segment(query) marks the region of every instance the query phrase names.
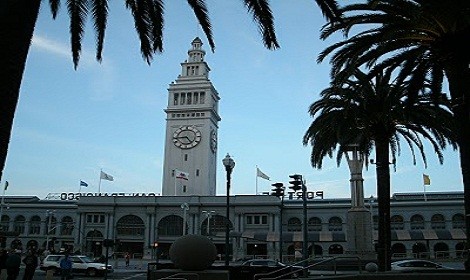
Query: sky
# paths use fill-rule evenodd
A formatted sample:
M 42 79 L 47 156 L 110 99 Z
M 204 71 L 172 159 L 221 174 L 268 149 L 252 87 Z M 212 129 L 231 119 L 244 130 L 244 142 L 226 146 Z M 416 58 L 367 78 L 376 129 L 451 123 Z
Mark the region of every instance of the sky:
M 1 184 L 10 181 L 6 195 L 33 195 L 44 199 L 49 193 L 78 192 L 80 179 L 90 185 L 81 192 L 98 192 L 100 169 L 114 177 L 114 181 L 101 181 L 101 192 L 150 193 L 161 193 L 165 130 L 165 109 L 167 105 L 168 85 L 177 78 L 191 42 L 197 35 L 203 40 L 207 63 L 211 68 L 210 79 L 220 94 L 219 113 L 222 119 L 218 130 L 217 195 L 225 195 L 225 173 L 222 160 L 228 152 L 236 162 L 232 177 L 231 194 L 253 194 L 271 190 L 271 183 L 282 182 L 288 186 L 289 174 L 303 174 L 309 191 L 323 190 L 325 198 L 350 198 L 349 173 L 346 161 L 338 167 L 335 159 L 325 158 L 322 170 L 312 168 L 310 162 L 311 147 L 302 145 L 303 135 L 312 121 L 307 108 L 319 98 L 319 94 L 330 82 L 328 61 L 318 64 L 315 59 L 323 49 L 340 37 L 325 41 L 319 40 L 319 31 L 325 21 L 313 0 L 283 1 L 272 1 L 276 32 L 281 48 L 274 51 L 265 49 L 256 25 L 239 0 L 226 1 L 208 0 L 208 5 L 216 46 L 215 52 L 211 52 L 206 39 L 186 1 L 165 1 L 164 52 L 155 56 L 150 67 L 142 58 L 132 18 L 123 1 L 110 1 L 110 14 L 101 64 L 95 61 L 95 40 L 91 22 L 87 23 L 79 68 L 74 70 L 70 48 L 68 28 L 69 20 L 65 7 L 60 10 L 58 18 L 53 20 L 46 1 L 43 2 L 26 65 L 6 164 Z M 440 165 L 432 150 L 427 150 L 427 169 L 420 158 L 414 166 L 406 143 L 402 141 L 402 150 L 391 176 L 391 192 L 423 192 L 423 173 L 430 175 L 431 183 L 425 191 L 463 191 L 458 152 L 450 149 L 445 151 L 444 165 Z M 366 197 L 376 194 L 375 166 L 371 165 L 364 173 L 364 193 Z M 256 177 L 256 167 L 270 177 L 270 181 Z

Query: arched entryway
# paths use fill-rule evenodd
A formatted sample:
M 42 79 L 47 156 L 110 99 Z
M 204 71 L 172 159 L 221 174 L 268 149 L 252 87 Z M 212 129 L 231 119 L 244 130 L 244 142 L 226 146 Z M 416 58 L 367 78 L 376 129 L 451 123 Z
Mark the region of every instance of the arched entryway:
M 391 249 L 392 253 L 392 257 L 403 258 L 401 257 L 406 257 L 406 248 L 404 244 L 400 243 L 396 243 L 392 245 Z
M 412 252 L 415 258 L 423 258 L 427 257 L 428 253 L 428 251 L 426 245 L 423 243 L 418 242 L 414 244 L 412 248 Z
M 323 254 L 323 248 L 319 245 L 315 245 L 317 244 L 313 245 L 314 249 L 314 255 L 317 256 L 322 256 Z M 309 246 L 308 248 L 308 252 L 309 256 L 313 256 L 312 247 L 313 246 Z
M 435 244 L 433 250 L 434 248 L 434 254 L 436 258 L 445 258 L 449 256 L 449 247 L 447 244 L 443 242 L 440 242 Z
M 117 221 L 116 226 L 117 239 L 121 240 L 116 251 L 123 253 L 129 253 L 132 258 L 142 258 L 144 250 L 144 243 L 145 225 L 142 219 L 135 215 L 127 215 L 122 217 Z
M 102 245 L 103 239 L 103 235 L 100 231 L 96 230 L 90 230 L 86 235 L 86 252 L 94 256 L 94 257 L 98 257 L 102 255 L 102 249 L 103 249 Z

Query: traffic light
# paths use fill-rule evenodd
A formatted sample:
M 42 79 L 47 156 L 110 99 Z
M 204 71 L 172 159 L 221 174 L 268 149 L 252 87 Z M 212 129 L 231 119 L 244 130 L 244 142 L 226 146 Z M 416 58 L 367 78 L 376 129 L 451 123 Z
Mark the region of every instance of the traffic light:
M 296 174 L 293 175 L 289 175 L 290 178 L 294 180 L 288 182 L 292 185 L 288 187 L 295 192 L 296 192 L 302 189 L 302 175 Z
M 271 185 L 275 188 L 272 188 L 272 192 L 269 194 L 277 197 L 279 197 L 279 198 L 284 196 L 285 186 L 284 188 L 283 183 L 275 183 Z

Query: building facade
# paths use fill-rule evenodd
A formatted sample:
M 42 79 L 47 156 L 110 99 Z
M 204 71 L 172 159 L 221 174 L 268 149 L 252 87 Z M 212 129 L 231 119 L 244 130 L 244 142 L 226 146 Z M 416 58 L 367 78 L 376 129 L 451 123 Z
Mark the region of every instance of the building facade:
M 166 136 L 162 189 L 162 195 L 148 194 L 59 193 L 49 195 L 45 200 L 32 196 L 8 196 L 3 199 L 0 221 L 0 245 L 5 248 L 35 248 L 54 251 L 67 249 L 96 256 L 104 255 L 103 240 L 114 240 L 114 246 L 108 249 L 115 253 L 131 252 L 133 256 L 149 259 L 157 255 L 161 258 L 167 258 L 170 246 L 179 237 L 186 234 L 204 234 L 213 240 L 222 260 L 227 253 L 234 260 L 255 256 L 279 259 L 289 261 L 303 248 L 304 236 L 302 232 L 303 206 L 300 195 L 286 196 L 284 200 L 268 195 L 236 195 L 230 197 L 229 217 L 226 216 L 226 196 L 216 196 L 216 172 L 218 123 L 221 119 L 218 112 L 219 95 L 209 79 L 210 68 L 204 60 L 205 53 L 200 38 L 192 40 L 187 60 L 181 63 L 181 74 L 168 88 L 168 105 L 166 109 Z M 444 192 L 440 193 L 428 193 L 425 200 L 423 194 L 396 194 L 391 198 L 392 250 L 395 257 L 461 257 L 464 249 L 465 232 L 463 192 Z M 348 220 L 348 212 L 356 203 L 351 204 L 351 199 L 320 199 L 314 195 L 307 195 L 307 243 L 308 255 L 327 256 L 349 253 L 354 249 L 348 247 L 348 237 L 371 239 L 364 242 L 377 242 L 377 207 L 375 199 L 366 199 L 364 210 L 371 214 L 370 225 L 371 234 L 358 235 L 348 234 L 348 228 L 353 222 Z M 230 229 L 230 250 L 225 252 L 225 234 L 227 222 Z M 355 200 L 363 198 L 362 191 L 359 196 L 355 196 Z
M 284 200 L 284 204 L 276 197 L 265 195 L 236 195 L 231 197 L 230 214 L 229 220 L 225 215 L 225 196 L 158 196 L 142 194 L 129 195 L 119 194 L 104 196 L 83 196 L 78 200 L 68 200 L 66 196 L 58 196 L 54 199 L 39 199 L 35 197 L 6 197 L 0 225 L 5 239 L 2 245 L 7 248 L 17 247 L 20 243 L 23 249 L 30 247 L 46 249 L 48 243 L 50 250 L 70 249 L 91 255 L 98 256 L 104 253 L 103 240 L 110 239 L 117 241 L 111 251 L 116 253 L 131 252 L 135 257 L 150 258 L 154 257 L 157 249 L 160 258 L 166 258 L 171 244 L 183 234 L 197 234 L 206 235 L 213 240 L 222 259 L 225 254 L 224 241 L 226 222 L 230 223 L 230 255 L 233 260 L 255 256 L 279 259 L 280 250 L 280 227 L 282 222 L 282 253 L 284 261 L 293 260 L 296 251 L 301 250 L 303 241 L 302 228 L 302 201 L 295 198 Z M 464 249 L 465 231 L 463 193 L 428 193 L 425 201 L 422 194 L 394 194 L 391 201 L 392 252 L 395 258 L 410 257 L 430 258 L 461 257 Z M 325 257 L 348 252 L 347 232 L 348 228 L 347 213 L 351 206 L 351 199 L 310 199 L 307 204 L 308 242 L 309 255 Z M 377 239 L 377 207 L 375 199 L 370 199 L 365 202 L 375 222 L 371 227 L 375 243 Z M 187 210 L 182 209 L 183 204 L 190 206 Z

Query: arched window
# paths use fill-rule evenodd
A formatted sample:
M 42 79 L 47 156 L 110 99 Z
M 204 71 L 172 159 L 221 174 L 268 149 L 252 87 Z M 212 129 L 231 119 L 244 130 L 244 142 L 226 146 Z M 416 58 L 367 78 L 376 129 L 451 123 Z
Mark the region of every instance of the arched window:
M 439 242 L 434 245 L 434 253 L 436 258 L 441 258 L 450 256 L 449 255 L 449 247 L 447 244 L 443 242 Z
M 296 232 L 301 231 L 301 224 L 302 224 L 300 219 L 295 217 L 289 219 L 287 225 L 287 231 L 292 232 Z
M 308 231 L 321 231 L 322 229 L 322 223 L 320 218 L 317 217 L 313 217 L 309 219 L 308 224 Z
M 228 220 L 227 220 L 225 216 L 219 215 L 214 215 L 211 220 L 210 231 L 213 234 L 217 234 L 217 232 L 224 232 L 226 231 L 227 221 L 229 224 L 229 228 L 232 229 L 233 229 L 233 227 L 232 223 Z
M 10 217 L 7 215 L 3 215 L 1 216 L 0 229 L 2 231 L 8 231 L 9 229 Z
M 160 220 L 158 224 L 158 232 L 159 236 L 182 236 L 183 234 L 183 218 L 179 216 L 175 215 L 169 215 Z
M 406 248 L 404 244 L 400 243 L 394 243 L 391 248 L 392 252 L 392 256 L 395 257 L 401 258 L 406 257 Z
M 31 217 L 30 221 L 29 230 L 29 234 L 40 234 L 41 228 L 41 219 L 39 216 L 35 215 L 36 216 Z
M 13 228 L 14 228 L 14 231 L 20 234 L 24 234 L 25 228 L 25 222 L 26 220 L 24 216 L 23 215 L 19 215 L 15 217 Z
M 436 214 L 432 216 L 431 221 L 431 228 L 434 229 L 444 229 L 446 228 L 445 219 L 443 215 L 441 214 Z
M 333 217 L 329 219 L 329 231 L 342 231 L 342 219 L 338 217 Z
M 62 218 L 61 223 L 61 235 L 72 235 L 72 234 L 74 227 L 73 219 L 69 216 L 66 216 Z
M 391 229 L 394 230 L 403 230 L 404 228 L 404 218 L 402 216 L 398 215 L 393 215 L 390 219 L 391 225 Z
M 119 219 L 116 225 L 117 234 L 120 235 L 124 235 L 143 236 L 144 234 L 145 227 L 144 223 L 141 218 L 135 215 L 126 215 Z
M 410 219 L 410 227 L 412 230 L 423 229 L 425 228 L 424 223 L 424 219 L 422 215 L 416 214 L 417 215 L 413 215 Z
M 457 229 L 465 229 L 465 222 L 464 215 L 462 214 L 455 214 L 452 218 L 452 228 Z

